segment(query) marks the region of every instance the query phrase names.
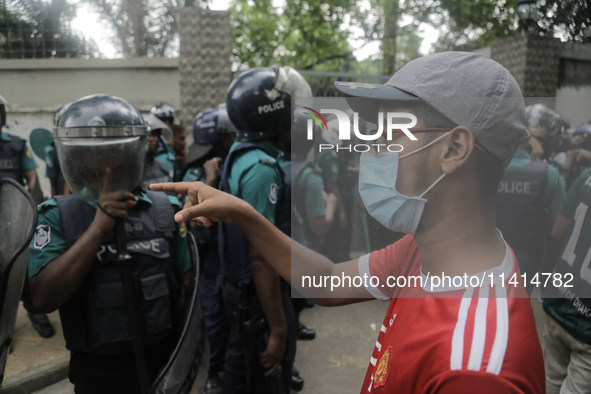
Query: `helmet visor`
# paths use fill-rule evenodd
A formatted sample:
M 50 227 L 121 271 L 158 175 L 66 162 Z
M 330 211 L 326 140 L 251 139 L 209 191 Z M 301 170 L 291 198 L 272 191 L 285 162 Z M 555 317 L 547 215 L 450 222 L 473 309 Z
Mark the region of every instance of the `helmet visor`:
M 308 83 L 301 74 L 289 66 L 279 67 L 279 73 L 275 87 L 276 91 L 284 92 L 295 98 L 301 98 L 312 97 L 312 91 Z

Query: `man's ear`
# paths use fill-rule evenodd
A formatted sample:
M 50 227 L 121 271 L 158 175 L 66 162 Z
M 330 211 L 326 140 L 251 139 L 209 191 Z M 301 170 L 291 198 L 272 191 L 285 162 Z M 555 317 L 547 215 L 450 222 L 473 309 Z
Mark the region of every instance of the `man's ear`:
M 456 126 L 447 136 L 444 140 L 445 147 L 441 165 L 442 172 L 449 175 L 461 167 L 467 162 L 475 147 L 475 141 L 474 136 L 471 130 L 464 126 Z

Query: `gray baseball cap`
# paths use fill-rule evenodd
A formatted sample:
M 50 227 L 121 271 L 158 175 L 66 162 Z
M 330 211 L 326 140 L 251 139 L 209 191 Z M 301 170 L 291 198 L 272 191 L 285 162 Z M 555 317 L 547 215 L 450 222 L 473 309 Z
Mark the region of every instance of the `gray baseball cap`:
M 523 97 L 516 81 L 502 65 L 483 55 L 459 52 L 440 52 L 413 60 L 405 65 L 384 85 L 352 82 L 335 81 L 335 88 L 348 97 L 365 98 L 348 100 L 350 106 L 362 119 L 376 123 L 379 106 L 387 101 L 414 103 L 424 102 L 456 124 L 468 127 L 474 133 L 477 145 L 486 150 L 499 159 L 506 168 L 519 144 L 529 137 Z

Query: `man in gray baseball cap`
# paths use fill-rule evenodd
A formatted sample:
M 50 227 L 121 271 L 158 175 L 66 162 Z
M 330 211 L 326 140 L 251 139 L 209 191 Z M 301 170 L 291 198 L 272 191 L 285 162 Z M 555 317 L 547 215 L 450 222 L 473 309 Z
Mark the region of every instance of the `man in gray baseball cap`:
M 528 136 L 521 93 L 514 79 L 501 65 L 483 56 L 458 51 L 431 55 L 410 61 L 384 85 L 344 82 L 336 82 L 337 89 L 346 94 L 351 108 L 371 123 L 391 124 L 378 117 L 415 119 L 404 134 L 386 130 L 374 146 L 386 146 L 386 139 L 400 147 L 399 152 L 369 152 L 361 154 L 359 192 L 370 214 L 389 229 L 409 234 L 386 248 L 347 262 L 336 264 L 289 239 L 245 202 L 199 183 L 154 184 L 151 189 L 177 192 L 189 196 L 189 202 L 174 220 L 186 221 L 196 218 L 205 226 L 218 219 L 236 224 L 267 261 L 295 288 L 321 305 L 336 306 L 375 299 L 390 300 L 390 305 L 373 351 L 361 392 L 440 393 L 543 393 L 545 384 L 543 359 L 529 300 L 523 287 L 509 284 L 509 278 L 519 278 L 519 270 L 512 251 L 495 227 L 494 202 L 498 184 L 519 143 Z M 325 278 L 325 286 L 316 287 L 305 278 Z

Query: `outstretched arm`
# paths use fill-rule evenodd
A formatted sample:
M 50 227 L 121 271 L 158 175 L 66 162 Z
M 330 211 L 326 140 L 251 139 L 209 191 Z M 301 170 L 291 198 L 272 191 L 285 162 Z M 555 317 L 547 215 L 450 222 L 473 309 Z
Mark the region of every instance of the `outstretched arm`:
M 189 196 L 184 209 L 175 215 L 176 222 L 185 222 L 195 218 L 204 226 L 209 226 L 215 221 L 222 221 L 236 224 L 248 238 L 251 243 L 282 277 L 305 296 L 314 299 L 318 304 L 326 306 L 344 305 L 374 299 L 364 287 L 336 287 L 332 290 L 329 279 L 334 276 L 340 277 L 344 275 L 352 278 L 359 275 L 357 259 L 339 264 L 335 264 L 323 256 L 297 243 L 285 235 L 247 203 L 239 198 L 212 188 L 200 182 L 151 184 L 151 190 L 173 192 Z M 308 277 L 312 279 L 316 277 L 316 284 L 320 280 L 327 285 L 319 287 L 308 286 Z M 306 287 L 301 286 L 305 279 Z

